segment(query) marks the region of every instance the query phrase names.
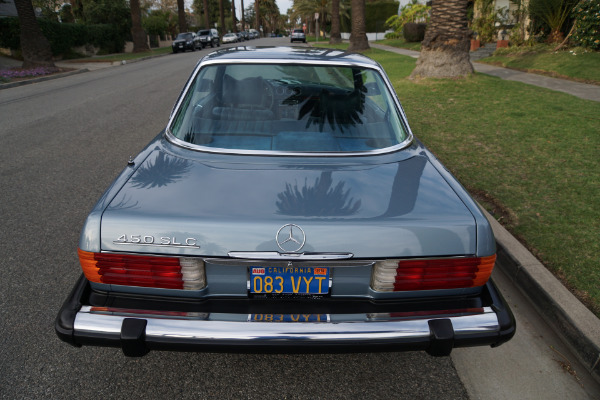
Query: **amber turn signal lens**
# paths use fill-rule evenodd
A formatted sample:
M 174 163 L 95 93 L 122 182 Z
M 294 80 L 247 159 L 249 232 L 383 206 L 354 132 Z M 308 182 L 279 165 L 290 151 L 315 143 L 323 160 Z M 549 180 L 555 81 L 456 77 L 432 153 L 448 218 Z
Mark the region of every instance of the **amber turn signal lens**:
M 86 252 L 78 249 L 79 258 L 82 269 L 87 279 L 92 282 L 121 285 L 173 289 L 198 290 L 206 286 L 205 271 L 203 260 L 198 258 L 188 258 L 153 256 L 147 256 L 111 253 L 98 253 Z

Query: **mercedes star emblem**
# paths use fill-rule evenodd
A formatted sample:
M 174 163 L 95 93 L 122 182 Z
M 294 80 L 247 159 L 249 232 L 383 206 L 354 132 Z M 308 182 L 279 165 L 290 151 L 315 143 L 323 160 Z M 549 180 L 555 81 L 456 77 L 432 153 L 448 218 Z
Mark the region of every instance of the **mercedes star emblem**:
M 286 224 L 280 228 L 277 232 L 276 237 L 276 241 L 279 248 L 284 252 L 288 253 L 292 253 L 297 252 L 302 249 L 305 243 L 306 237 L 304 231 L 298 225 L 292 224 Z

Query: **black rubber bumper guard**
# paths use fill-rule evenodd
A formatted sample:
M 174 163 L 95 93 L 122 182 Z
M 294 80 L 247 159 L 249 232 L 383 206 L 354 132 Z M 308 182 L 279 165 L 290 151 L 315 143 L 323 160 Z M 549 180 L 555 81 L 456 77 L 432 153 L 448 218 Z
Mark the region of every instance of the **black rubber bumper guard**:
M 516 330 L 516 323 L 513 315 L 502 296 L 490 279 L 484 287 L 480 296 L 486 305 L 491 306 L 497 317 L 499 329 L 493 333 L 474 333 L 457 337 L 450 319 L 444 318 L 436 318 L 428 321 L 430 335 L 424 339 L 413 339 L 391 343 L 384 341 L 378 342 L 342 344 L 333 342 L 315 344 L 311 343 L 279 343 L 270 345 L 221 341 L 216 344 L 209 341 L 192 343 L 176 338 L 165 339 L 158 341 L 149 341 L 146 337 L 147 320 L 142 318 L 125 318 L 122 323 L 119 339 L 94 334 L 80 335 L 74 330 L 75 318 L 91 291 L 89 283 L 82 274 L 56 317 L 55 330 L 60 339 L 74 346 L 90 345 L 120 347 L 126 356 L 139 357 L 148 353 L 151 349 L 162 350 L 223 352 L 276 353 L 328 353 L 423 350 L 433 356 L 449 356 L 453 348 L 489 345 L 493 347 L 499 346 L 512 338 Z

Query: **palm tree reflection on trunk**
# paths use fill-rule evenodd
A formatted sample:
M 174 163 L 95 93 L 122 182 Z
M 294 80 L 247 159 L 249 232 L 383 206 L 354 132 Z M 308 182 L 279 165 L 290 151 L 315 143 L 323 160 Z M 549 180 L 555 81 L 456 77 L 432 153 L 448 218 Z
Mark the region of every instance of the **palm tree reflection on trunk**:
M 350 196 L 350 189 L 345 190 L 345 181 L 340 181 L 333 186 L 332 171 L 323 171 L 318 179 L 317 177 L 314 184 L 309 186 L 306 181 L 302 188 L 299 188 L 297 184 L 293 185 L 287 182 L 285 190 L 277 195 L 278 199 L 276 203 L 278 214 L 297 216 L 312 216 L 327 217 L 348 216 L 357 213 L 361 205 L 361 199 L 356 200 Z

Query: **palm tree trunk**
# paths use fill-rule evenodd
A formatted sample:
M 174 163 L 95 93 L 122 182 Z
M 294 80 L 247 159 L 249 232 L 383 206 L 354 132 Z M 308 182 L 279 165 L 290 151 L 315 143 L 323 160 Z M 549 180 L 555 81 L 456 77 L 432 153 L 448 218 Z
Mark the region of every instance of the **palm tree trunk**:
M 185 7 L 184 0 L 177 0 L 178 12 L 179 28 L 179 32 L 187 32 L 188 29 L 187 26 L 186 18 L 185 13 Z
M 224 13 L 224 7 L 223 0 L 219 0 L 219 4 L 220 22 L 220 27 L 221 33 L 225 33 Z
M 244 6 L 244 4 L 243 0 L 241 0 L 241 30 L 244 31 L 245 31 Z
M 352 14 L 351 19 L 351 29 L 350 44 L 347 51 L 362 51 L 370 49 L 370 48 L 366 34 L 365 2 L 366 0 L 351 0 L 351 10 Z
M 209 23 L 209 13 L 208 0 L 203 0 L 204 11 L 205 29 L 209 29 L 210 28 Z
M 16 7 L 20 25 L 20 41 L 23 59 L 24 59 L 22 68 L 27 69 L 38 67 L 55 67 L 53 60 L 50 43 L 43 34 L 37 22 L 31 0 L 15 0 Z
M 232 20 L 232 32 L 235 33 L 237 32 L 236 19 L 235 5 L 235 1 L 233 0 L 231 0 L 232 10 L 231 8 Z
M 130 6 L 132 22 L 132 26 L 131 30 L 133 42 L 133 51 L 134 53 L 147 51 L 149 48 L 147 41 L 147 37 L 145 32 L 142 27 L 141 20 L 141 13 L 139 0 L 130 0 Z
M 259 0 L 255 0 L 254 4 L 255 8 L 255 28 L 259 33 L 259 35 L 261 35 L 260 24 L 260 11 Z
M 416 66 L 411 75 L 411 79 L 422 77 L 432 77 L 439 78 L 462 77 L 473 73 L 473 67 L 470 61 L 469 53 L 471 32 L 467 25 L 467 10 L 468 0 L 435 0 L 432 5 L 430 22 L 427 27 L 424 39 L 422 43 L 420 56 Z
M 340 30 L 340 0 L 331 0 L 331 28 L 329 44 L 337 44 L 342 42 Z

